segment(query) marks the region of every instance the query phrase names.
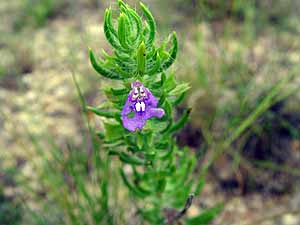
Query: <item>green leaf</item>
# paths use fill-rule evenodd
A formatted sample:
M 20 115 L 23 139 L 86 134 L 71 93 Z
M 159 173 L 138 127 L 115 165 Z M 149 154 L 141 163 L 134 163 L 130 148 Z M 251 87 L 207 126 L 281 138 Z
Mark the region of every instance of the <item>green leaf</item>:
M 163 121 L 159 119 L 152 119 L 148 120 L 144 128 L 146 130 L 152 130 L 158 132 L 165 129 L 167 125 L 167 122 L 165 121 Z
M 156 74 L 161 66 L 161 61 L 160 57 L 158 53 L 156 53 L 155 61 L 154 65 L 152 62 L 151 67 L 148 66 L 147 68 L 147 72 L 146 73 L 150 76 Z
M 160 106 L 165 102 L 166 98 L 166 93 L 163 92 L 159 100 L 158 105 L 159 106 Z
M 98 63 L 96 59 L 92 50 L 90 49 L 89 48 L 89 53 L 90 61 L 93 67 L 98 73 L 107 78 L 112 79 L 121 80 L 123 79 L 119 74 L 115 72 L 105 68 L 101 63 Z
M 171 117 L 168 121 L 168 126 L 167 124 L 166 128 L 161 131 L 160 130 L 161 134 L 164 134 L 168 132 L 168 129 L 169 131 L 173 124 L 173 121 Z
M 127 9 L 127 5 L 123 2 L 125 1 L 119 0 L 118 1 L 119 8 L 124 9 Z M 121 10 L 123 11 L 125 10 Z
M 142 42 L 139 47 L 137 53 L 137 62 L 138 72 L 140 75 L 144 75 L 145 71 L 146 59 L 146 51 L 144 42 Z
M 142 22 L 141 18 L 133 9 L 129 8 L 128 7 L 128 12 L 131 19 L 133 20 L 132 23 L 134 22 L 135 26 L 135 32 L 136 34 L 134 38 L 133 39 L 133 43 L 136 47 L 137 46 L 141 43 L 143 36 L 142 26 Z
M 121 140 L 107 141 L 106 140 L 102 146 L 106 148 L 111 148 L 109 149 L 121 146 L 124 146 L 125 143 L 123 139 L 119 139 Z
M 164 150 L 168 148 L 169 144 L 169 143 L 163 140 L 163 141 L 156 142 L 155 144 L 155 148 L 158 149 L 163 149 Z
M 138 47 L 142 40 L 143 36 L 142 25 L 142 21 L 140 16 L 132 9 L 126 4 L 122 1 L 119 1 L 119 7 L 121 11 L 127 15 L 129 24 L 130 26 L 130 31 L 128 35 L 128 39 L 131 41 L 129 41 L 133 48 L 134 47 Z
M 92 107 L 91 106 L 87 106 L 87 110 L 92 112 L 96 114 L 97 115 L 102 116 L 108 118 L 115 118 L 116 114 L 120 114 L 117 112 L 109 112 L 102 110 L 104 109 Z
M 104 23 L 104 33 L 108 41 L 114 48 L 119 49 L 121 48 L 119 41 L 118 42 L 117 32 L 114 28 L 112 24 L 112 11 L 110 7 L 108 10 L 107 8 L 105 12 Z
M 148 85 L 150 86 L 151 91 L 156 91 L 161 92 L 162 90 L 161 91 L 162 84 L 161 86 L 161 81 L 154 81 L 154 79 L 152 77 L 148 77 L 152 79 L 150 80 Z M 157 90 L 152 90 L 155 89 Z
M 111 88 L 108 90 L 110 90 L 112 94 L 116 96 L 120 96 L 121 94 L 121 96 L 126 95 L 127 96 L 130 90 L 126 89 L 128 88 L 117 89 Z
M 184 84 L 177 85 L 176 88 L 175 88 L 168 93 L 169 96 L 174 96 L 181 95 L 181 94 L 186 92 L 189 88 L 190 90 L 190 86 L 186 83 L 182 83 Z
M 173 116 L 172 115 L 172 106 L 170 102 L 166 99 L 164 104 L 164 108 L 166 112 L 166 115 L 169 117 Z
M 171 157 L 174 151 L 174 142 L 170 142 L 172 143 L 170 144 L 167 152 L 163 152 L 165 153 L 159 155 L 159 158 L 163 160 L 165 160 Z
M 143 148 L 145 139 L 144 138 L 144 134 L 140 133 L 138 133 L 136 139 L 136 144 L 139 149 L 142 149 Z
M 177 85 L 175 78 L 174 73 L 171 73 L 168 77 L 164 83 L 164 86 L 163 86 L 166 92 L 169 92 L 176 87 L 176 83 Z
M 123 169 L 120 169 L 120 171 L 121 177 L 124 183 L 128 188 L 130 191 L 134 193 L 137 197 L 144 198 L 151 193 L 148 193 L 150 192 L 139 190 L 141 189 L 137 189 L 134 185 L 131 184 L 127 178 L 126 174 L 124 173 Z
M 132 59 L 125 59 L 125 60 L 121 58 L 117 57 L 110 57 L 112 58 L 111 62 L 119 64 L 116 67 L 121 69 L 124 72 L 122 73 L 128 74 L 124 77 L 130 77 L 130 74 L 132 74 L 136 72 L 136 62 L 132 61 Z M 115 66 L 115 64 L 112 65 Z M 115 52 L 116 54 L 116 51 Z
M 118 37 L 121 45 L 124 49 L 131 50 L 131 48 L 128 43 L 127 41 L 127 37 L 130 32 L 130 27 L 128 25 L 128 18 L 126 14 L 122 13 L 121 13 L 119 17 L 118 24 Z
M 116 140 L 122 138 L 124 134 L 124 129 L 120 124 L 110 123 L 106 122 L 108 123 L 104 123 L 105 131 L 106 131 L 105 134 L 106 140 L 109 141 Z
M 187 92 L 183 92 L 183 93 L 176 98 L 177 99 L 171 100 L 172 105 L 175 106 L 181 103 L 185 97 Z
M 125 88 L 126 89 L 115 89 L 108 87 L 109 88 L 104 88 L 104 92 L 107 98 L 110 102 L 107 102 L 107 105 L 104 107 L 112 107 L 115 103 L 115 108 L 121 110 L 126 100 L 127 96 L 129 92 L 129 90 Z M 112 104 L 113 102 L 114 104 Z
M 178 48 L 178 44 L 176 34 L 174 31 L 171 37 L 172 39 L 172 44 L 173 44 L 172 48 L 170 50 L 169 55 L 167 60 L 163 62 L 161 67 L 159 71 L 157 72 L 160 72 L 166 70 L 172 65 L 175 60 L 177 56 Z
M 224 206 L 225 205 L 221 203 L 214 207 L 206 210 L 199 215 L 191 218 L 186 219 L 186 225 L 206 225 L 210 224 L 219 213 L 223 210 Z
M 155 21 L 151 13 L 147 7 L 142 3 L 140 3 L 141 8 L 146 18 L 147 22 L 149 26 L 149 34 L 148 38 L 145 43 L 147 47 L 150 47 L 153 43 L 155 38 L 156 26 Z
M 120 160 L 125 163 L 133 165 L 143 165 L 145 164 L 145 160 L 133 155 L 130 155 L 124 152 L 111 150 L 109 151 L 109 155 L 118 155 Z
M 106 93 L 105 93 L 108 100 L 111 101 L 111 104 L 110 104 L 112 108 L 116 108 L 114 109 L 120 110 L 122 109 L 126 99 L 126 96 L 113 96 Z
M 161 86 L 163 86 L 166 81 L 167 78 L 165 73 L 163 72 L 161 75 Z
M 187 109 L 189 110 L 186 110 L 180 119 L 173 124 L 167 132 L 167 134 L 173 133 L 175 131 L 183 127 L 186 123 L 188 121 L 191 110 L 192 109 Z

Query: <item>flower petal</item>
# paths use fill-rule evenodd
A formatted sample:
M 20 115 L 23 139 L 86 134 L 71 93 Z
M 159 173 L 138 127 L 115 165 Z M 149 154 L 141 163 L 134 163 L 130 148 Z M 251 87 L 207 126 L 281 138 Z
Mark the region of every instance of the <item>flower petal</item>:
M 146 119 L 151 119 L 149 118 L 156 117 L 161 118 L 163 117 L 165 113 L 163 109 L 161 108 L 149 108 L 146 112 Z
M 143 113 L 137 113 L 135 112 L 134 116 L 131 118 L 130 119 L 127 115 L 123 116 L 122 115 L 123 126 L 127 129 L 132 132 L 136 131 L 137 127 L 140 130 L 142 130 L 143 126 L 146 124 L 147 118 L 144 116 L 147 114 Z
M 153 107 L 157 107 L 158 101 L 152 94 L 149 89 L 146 89 L 147 94 L 148 98 L 148 105 L 151 105 Z
M 124 106 L 121 112 L 121 116 L 125 116 L 131 112 L 132 110 L 132 108 L 130 100 L 130 96 L 129 95 Z

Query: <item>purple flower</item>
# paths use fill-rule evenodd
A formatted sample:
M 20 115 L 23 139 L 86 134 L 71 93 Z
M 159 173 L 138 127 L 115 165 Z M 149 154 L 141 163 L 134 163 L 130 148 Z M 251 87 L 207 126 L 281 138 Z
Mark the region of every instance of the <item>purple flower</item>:
M 136 81 L 131 84 L 132 89 L 129 94 L 125 104 L 122 110 L 121 115 L 124 127 L 133 133 L 137 128 L 141 131 L 144 125 L 145 125 L 147 120 L 154 117 L 162 118 L 165 113 L 162 108 L 157 108 L 158 101 L 146 87 L 140 82 Z

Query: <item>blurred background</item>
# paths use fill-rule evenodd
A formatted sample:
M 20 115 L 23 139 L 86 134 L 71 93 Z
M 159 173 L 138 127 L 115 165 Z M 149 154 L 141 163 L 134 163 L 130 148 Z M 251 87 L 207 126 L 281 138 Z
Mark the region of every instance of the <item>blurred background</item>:
M 214 149 L 225 143 L 231 143 L 222 155 L 216 159 L 209 172 L 201 199 L 197 199 L 188 214 L 194 214 L 221 201 L 226 205 L 221 215 L 215 220 L 214 224 L 299 225 L 300 221 L 300 79 L 300 0 L 144 0 L 156 18 L 158 33 L 156 40 L 158 44 L 173 30 L 177 31 L 180 48 L 178 59 L 172 68 L 178 80 L 189 82 L 191 89 L 183 104 L 176 109 L 179 115 L 184 107 L 192 106 L 191 122 L 176 136 L 179 146 L 188 146 L 198 154 L 200 166 Z M 87 51 L 88 46 L 100 53 L 102 48 L 111 51 L 105 39 L 102 27 L 104 11 L 108 6 L 117 9 L 117 1 L 85 0 L 0 0 L 0 219 L 0 224 L 37 224 L 33 215 L 43 214 L 43 224 L 73 224 L 64 220 L 65 201 L 60 202 L 51 188 L 57 180 L 51 171 L 46 169 L 44 157 L 55 167 L 55 158 L 49 152 L 61 149 L 59 160 L 73 160 L 68 153 L 69 146 L 73 146 L 82 155 L 80 159 L 89 161 L 90 143 L 86 135 L 86 122 L 82 116 L 80 103 L 72 77 L 74 73 L 88 105 L 96 105 L 105 100 L 101 88 L 108 83 L 94 72 L 89 62 Z M 101 122 L 91 115 L 87 118 L 101 127 Z M 128 0 L 127 3 L 140 8 L 137 0 Z M 242 126 L 247 126 L 246 130 L 239 132 Z M 68 184 L 68 175 L 63 180 Z M 128 204 L 124 196 L 124 205 Z M 112 185 L 119 185 L 117 180 Z M 89 171 L 87 167 L 82 173 Z

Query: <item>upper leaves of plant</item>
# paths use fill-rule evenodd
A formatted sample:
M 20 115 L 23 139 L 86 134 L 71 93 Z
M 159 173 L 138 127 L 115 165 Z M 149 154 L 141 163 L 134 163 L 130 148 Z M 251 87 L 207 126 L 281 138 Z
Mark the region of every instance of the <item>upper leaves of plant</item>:
M 120 14 L 117 20 L 117 27 L 115 24 L 112 17 L 112 8 L 106 9 L 104 20 L 104 32 L 107 40 L 114 50 L 114 52 L 111 56 L 104 52 L 103 59 L 97 58 L 91 49 L 89 51 L 90 60 L 95 70 L 101 75 L 111 79 L 124 80 L 131 78 L 136 78 L 144 75 L 153 76 L 169 68 L 173 63 L 177 56 L 178 46 L 176 34 L 172 33 L 159 47 L 155 47 L 154 45 L 156 30 L 156 24 L 152 15 L 148 8 L 141 2 L 140 6 L 146 21 L 142 21 L 141 17 L 137 13 L 137 12 L 122 1 L 119 1 Z

